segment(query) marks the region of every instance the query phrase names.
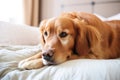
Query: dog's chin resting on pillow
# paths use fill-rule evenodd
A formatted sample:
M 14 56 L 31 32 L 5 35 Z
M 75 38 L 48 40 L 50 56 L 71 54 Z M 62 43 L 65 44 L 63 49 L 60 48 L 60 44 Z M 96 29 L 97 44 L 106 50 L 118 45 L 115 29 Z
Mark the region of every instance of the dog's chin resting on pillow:
M 94 15 L 92 14 L 80 12 L 69 12 L 67 13 L 63 13 L 59 16 L 55 18 L 47 19 L 42 21 L 40 25 L 40 33 L 41 40 L 40 40 L 42 47 L 42 51 L 39 53 L 31 57 L 21 61 L 20 62 L 18 65 L 19 68 L 28 69 L 36 69 L 41 67 L 45 65 L 54 65 L 62 63 L 68 60 L 85 58 L 90 59 L 111 59 L 120 57 L 120 20 L 106 21 L 102 21 Z

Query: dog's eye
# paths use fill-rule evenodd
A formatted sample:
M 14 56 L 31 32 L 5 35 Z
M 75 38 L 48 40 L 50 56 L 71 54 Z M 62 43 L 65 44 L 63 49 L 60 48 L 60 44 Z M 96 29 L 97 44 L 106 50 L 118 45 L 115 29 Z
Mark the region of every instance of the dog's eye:
M 47 31 L 45 31 L 44 34 L 46 37 L 48 35 Z
M 61 32 L 59 35 L 61 38 L 66 37 L 68 34 L 65 32 Z

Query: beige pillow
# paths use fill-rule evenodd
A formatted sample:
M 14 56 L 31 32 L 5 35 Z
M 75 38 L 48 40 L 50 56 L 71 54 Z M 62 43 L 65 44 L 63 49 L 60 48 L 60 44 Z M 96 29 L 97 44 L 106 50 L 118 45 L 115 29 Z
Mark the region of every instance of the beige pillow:
M 37 27 L 33 27 L 25 25 L 13 24 L 6 22 L 4 22 L 0 21 L 0 45 L 35 45 L 39 44 L 40 39 L 39 35 L 40 33 L 39 34 L 39 29 Z

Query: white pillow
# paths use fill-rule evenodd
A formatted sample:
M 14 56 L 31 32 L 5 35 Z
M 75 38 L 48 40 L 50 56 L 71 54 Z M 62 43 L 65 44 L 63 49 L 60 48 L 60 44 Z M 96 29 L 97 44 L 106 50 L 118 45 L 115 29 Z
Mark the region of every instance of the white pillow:
M 117 14 L 108 18 L 108 20 L 120 20 L 120 13 Z
M 116 20 L 120 20 L 120 13 L 117 14 L 106 18 L 106 17 L 103 16 L 96 13 L 93 14 L 95 15 L 103 21 Z
M 39 29 L 37 27 L 33 27 L 25 25 L 13 24 L 6 22 L 4 22 L 0 21 L 0 45 L 34 45 L 39 44 L 40 39 L 39 36 L 40 32 L 39 34 Z

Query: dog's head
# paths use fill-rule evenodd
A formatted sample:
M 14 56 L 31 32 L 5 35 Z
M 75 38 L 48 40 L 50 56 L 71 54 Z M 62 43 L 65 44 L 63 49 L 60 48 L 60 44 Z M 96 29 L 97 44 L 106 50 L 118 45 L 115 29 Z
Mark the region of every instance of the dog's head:
M 89 53 L 90 49 L 97 44 L 99 39 L 98 40 L 99 33 L 95 28 L 78 19 L 73 19 L 66 17 L 61 17 L 63 16 L 55 18 L 54 18 L 46 20 L 43 20 L 40 25 L 40 30 L 42 49 L 42 58 L 44 65 L 58 64 L 64 62 L 70 58 L 71 58 L 71 56 L 75 51 L 78 54 L 82 55 L 83 54 Z

